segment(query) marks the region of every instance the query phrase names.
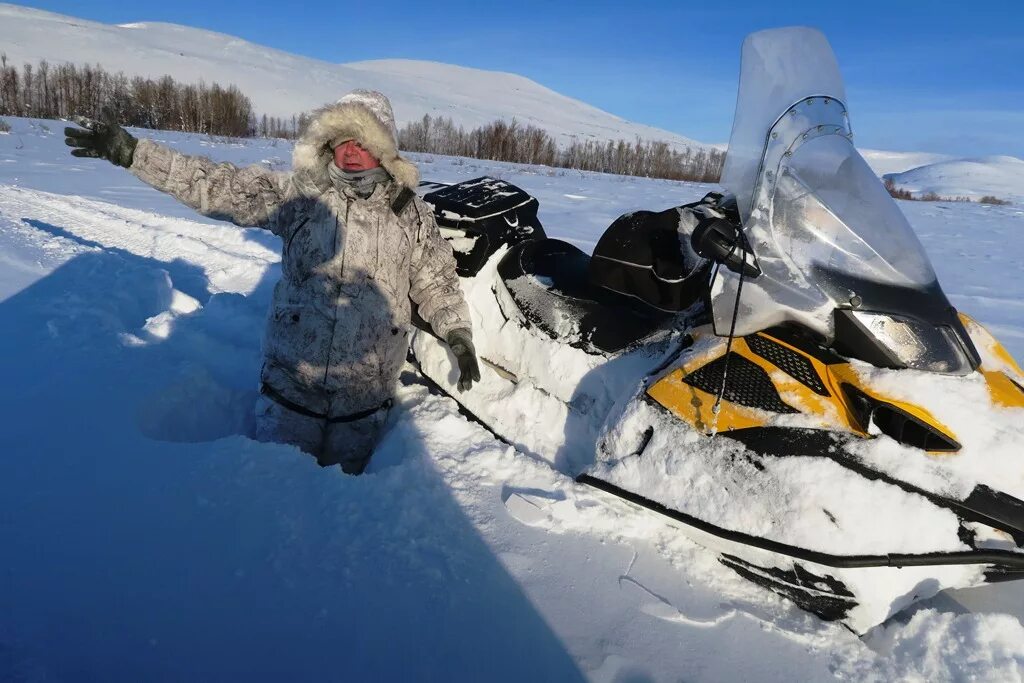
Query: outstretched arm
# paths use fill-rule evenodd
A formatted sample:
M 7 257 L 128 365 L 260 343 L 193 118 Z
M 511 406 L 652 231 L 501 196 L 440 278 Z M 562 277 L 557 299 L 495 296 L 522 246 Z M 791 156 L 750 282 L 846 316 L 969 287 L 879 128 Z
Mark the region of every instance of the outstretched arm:
M 217 163 L 205 157 L 186 155 L 149 140 L 138 140 L 114 123 L 77 117 L 74 121 L 85 129 L 65 128 L 66 144 L 75 148 L 71 152 L 74 156 L 103 158 L 126 168 L 149 185 L 172 196 L 204 215 L 229 221 L 241 226 L 262 227 L 278 233 L 277 216 L 279 210 L 289 198 L 292 184 L 290 174 L 273 172 L 259 165 L 239 168 L 229 163 Z

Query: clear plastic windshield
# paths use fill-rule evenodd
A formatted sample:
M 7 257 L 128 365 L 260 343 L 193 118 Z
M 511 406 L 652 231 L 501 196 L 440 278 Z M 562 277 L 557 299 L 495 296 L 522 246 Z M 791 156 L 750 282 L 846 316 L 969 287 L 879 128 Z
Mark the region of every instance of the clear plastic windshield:
M 829 135 L 811 139 L 795 150 L 787 162 L 783 163 L 772 201 L 771 228 L 779 248 L 792 263 L 803 272 L 834 272 L 877 283 L 910 286 L 928 285 L 935 280 L 935 275 L 919 241 L 904 217 L 874 173 L 845 136 Z
M 736 196 L 742 222 L 749 219 L 753 193 L 765 149 L 766 137 L 777 121 L 793 104 L 813 95 L 826 95 L 845 102 L 845 89 L 834 55 L 825 37 L 817 30 L 804 27 L 790 27 L 753 33 L 746 38 L 742 47 L 740 80 L 732 132 L 720 183 Z
M 736 320 L 735 334 L 744 335 L 789 321 L 798 322 L 831 339 L 834 308 L 861 304 L 866 284 L 924 289 L 935 282 L 935 274 L 919 241 L 894 201 L 853 146 L 842 80 L 831 49 L 821 32 L 806 28 L 785 28 L 752 33 L 744 43 L 736 115 L 721 184 L 736 196 L 743 228 L 761 274 L 744 282 Z M 727 334 L 733 322 L 739 275 L 722 267 L 712 289 L 712 306 L 716 333 Z

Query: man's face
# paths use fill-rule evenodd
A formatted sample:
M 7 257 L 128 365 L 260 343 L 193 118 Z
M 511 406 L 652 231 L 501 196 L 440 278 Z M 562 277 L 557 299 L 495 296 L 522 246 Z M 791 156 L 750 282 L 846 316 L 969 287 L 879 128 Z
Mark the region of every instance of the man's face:
M 380 166 L 380 161 L 367 151 L 357 142 L 353 140 L 349 140 L 334 148 L 334 161 L 336 166 L 346 171 L 362 171 L 372 169 Z

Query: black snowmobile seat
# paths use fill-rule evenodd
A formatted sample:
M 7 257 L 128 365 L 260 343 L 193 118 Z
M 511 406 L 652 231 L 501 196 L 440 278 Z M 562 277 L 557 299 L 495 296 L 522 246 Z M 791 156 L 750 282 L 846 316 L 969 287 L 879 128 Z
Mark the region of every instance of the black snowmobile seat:
M 499 263 L 498 270 L 506 289 L 527 322 L 536 326 L 554 339 L 560 339 L 577 348 L 614 353 L 649 335 L 666 324 L 672 316 L 592 285 L 589 279 L 590 257 L 576 246 L 558 239 L 548 238 L 540 240 L 530 240 L 514 246 Z
M 657 309 L 668 312 L 680 312 L 688 309 L 700 300 L 707 287 L 711 264 L 693 251 L 688 233 L 681 229 L 681 215 L 691 204 L 659 212 L 637 211 L 621 216 L 605 231 L 597 245 L 589 265 L 589 280 L 594 286 L 636 298 Z

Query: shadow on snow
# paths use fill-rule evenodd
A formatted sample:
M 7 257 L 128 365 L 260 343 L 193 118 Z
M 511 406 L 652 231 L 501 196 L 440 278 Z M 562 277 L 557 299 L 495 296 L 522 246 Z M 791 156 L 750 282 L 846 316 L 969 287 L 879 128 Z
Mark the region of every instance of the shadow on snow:
M 562 644 L 469 521 L 433 464 L 413 423 L 396 408 L 379 449 L 390 449 L 387 466 L 354 479 L 333 468 L 324 470 L 294 448 L 248 440 L 267 305 L 279 268 L 270 269 L 252 295 L 210 294 L 202 269 L 181 260 L 165 263 L 93 244 L 103 250 L 83 253 L 0 305 L 0 373 L 6 386 L 0 397 L 0 543 L 6 558 L 0 589 L 0 678 L 29 677 L 82 680 L 311 680 L 582 680 L 581 674 Z M 165 338 L 144 331 L 146 321 L 167 311 L 175 287 L 204 303 L 203 308 L 174 317 Z M 65 228 L 30 220 L 34 227 L 84 243 Z

